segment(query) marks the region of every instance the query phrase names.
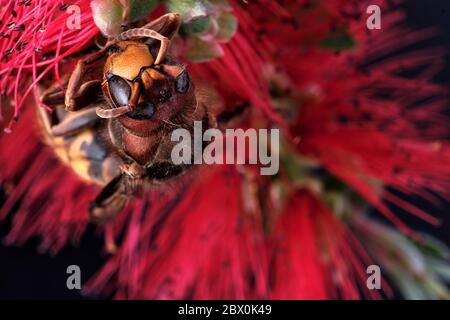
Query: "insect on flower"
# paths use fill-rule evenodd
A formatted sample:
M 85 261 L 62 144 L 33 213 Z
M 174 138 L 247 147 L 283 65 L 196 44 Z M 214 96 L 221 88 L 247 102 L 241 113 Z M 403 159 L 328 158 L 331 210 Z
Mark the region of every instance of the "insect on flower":
M 104 47 L 82 57 L 68 79 L 63 80 L 66 90 L 64 94 L 57 83 L 41 88 L 40 100 L 54 110 L 51 115 L 43 108 L 38 107 L 41 126 L 45 132 L 45 140 L 54 150 L 58 157 L 82 177 L 103 186 L 102 190 L 91 204 L 90 211 L 91 218 L 98 223 L 105 223 L 118 214 L 131 196 L 139 196 L 150 187 L 180 175 L 187 169 L 189 165 L 174 165 L 170 159 L 172 143 L 170 139 L 171 132 L 176 128 L 185 128 L 191 131 L 194 121 L 202 121 L 204 127 L 208 128 L 216 126 L 215 116 L 210 112 L 210 102 L 194 88 L 186 68 L 167 52 L 170 41 L 178 30 L 180 23 L 180 16 L 171 12 L 141 27 L 130 29 L 109 40 Z M 90 65 L 103 60 L 103 79 L 86 80 Z

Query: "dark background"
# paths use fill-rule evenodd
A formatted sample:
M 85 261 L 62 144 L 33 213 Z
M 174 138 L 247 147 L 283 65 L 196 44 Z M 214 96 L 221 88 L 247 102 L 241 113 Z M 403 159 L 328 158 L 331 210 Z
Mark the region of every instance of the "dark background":
M 94 227 L 90 226 L 78 247 L 66 246 L 54 257 L 44 254 L 39 254 L 36 249 L 38 241 L 32 240 L 20 247 L 7 247 L 0 244 L 0 299 L 85 299 L 77 290 L 68 290 L 66 286 L 67 275 L 66 270 L 67 266 L 74 264 L 80 266 L 82 273 L 82 283 L 88 280 L 104 262 L 106 257 L 102 250 L 103 240 L 95 231 Z M 441 31 L 435 38 L 425 43 L 426 46 L 433 45 L 450 47 L 450 0 L 410 0 L 404 5 L 408 14 L 408 24 L 414 27 L 424 27 L 435 26 Z M 436 236 L 450 245 L 450 216 L 447 211 L 449 207 L 437 209 L 416 201 L 421 207 L 443 219 L 443 225 L 439 228 L 434 228 L 402 212 L 398 213 L 413 226 Z M 450 62 L 436 79 L 441 82 L 450 85 Z M 2 239 L 9 229 L 10 220 L 0 224 L 0 236 Z

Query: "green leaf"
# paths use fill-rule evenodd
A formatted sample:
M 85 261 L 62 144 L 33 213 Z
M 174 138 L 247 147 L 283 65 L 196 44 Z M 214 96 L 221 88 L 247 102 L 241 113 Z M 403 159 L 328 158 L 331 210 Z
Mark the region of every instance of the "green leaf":
M 428 258 L 427 261 L 430 268 L 430 269 L 440 277 L 445 280 L 445 281 L 450 282 L 450 267 L 447 260 L 440 260 L 432 258 Z
M 129 14 L 129 21 L 132 22 L 136 21 L 145 17 L 149 15 L 159 2 L 159 0 L 129 0 L 130 11 Z
M 427 295 L 423 287 L 412 277 L 408 273 L 404 273 L 400 271 L 395 272 L 391 274 L 397 286 L 397 287 L 403 296 L 406 300 L 423 300 L 427 298 Z
M 91 9 L 93 14 L 93 18 L 95 23 L 104 36 L 114 36 L 121 32 L 122 18 L 123 13 L 124 9 L 118 0 L 93 0 L 91 3 Z
M 188 21 L 193 18 L 200 16 L 206 16 L 211 9 L 211 5 L 208 1 L 204 0 L 164 0 L 167 6 L 169 11 L 172 12 L 179 13 L 183 21 Z
M 232 8 L 228 1 L 229 0 L 209 0 L 210 3 L 217 8 L 218 8 L 225 11 L 230 11 Z
M 321 41 L 320 46 L 321 48 L 331 50 L 347 50 L 352 49 L 356 47 L 356 42 L 348 31 L 341 29 L 337 29 L 339 30 L 332 31 L 326 38 Z
M 398 230 L 375 221 L 360 216 L 354 221 L 358 221 L 357 225 L 362 226 L 360 235 L 368 248 L 371 255 L 381 264 L 383 268 L 390 276 L 403 296 L 407 299 L 449 299 L 450 293 L 445 283 L 450 276 L 450 268 L 446 259 L 448 250 L 445 245 L 434 239 L 425 235 L 422 236 L 422 241 L 418 242 L 405 236 Z
M 218 17 L 217 21 L 219 29 L 217 34 L 216 37 L 218 41 L 223 42 L 227 42 L 233 37 L 237 30 L 238 26 L 238 22 L 236 17 L 232 14 L 228 12 L 224 12 Z
M 364 236 L 368 236 L 370 240 L 368 241 L 373 241 L 377 245 L 374 249 L 379 250 L 374 254 L 387 255 L 384 257 L 399 266 L 407 273 L 407 272 L 416 276 L 423 276 L 427 271 L 425 258 L 412 241 L 400 232 L 399 230 L 391 228 L 383 224 L 374 221 L 370 221 L 370 225 L 369 227 L 370 233 L 366 233 Z
M 213 41 L 205 41 L 198 38 L 193 38 L 189 40 L 189 44 L 186 53 L 186 58 L 194 62 L 205 62 L 213 60 L 220 57 L 224 54 L 223 50 L 217 42 Z
M 211 23 L 211 18 L 206 16 L 200 16 L 194 18 L 188 22 L 181 25 L 179 30 L 179 34 L 183 37 L 188 37 L 206 32 L 209 28 Z
M 421 241 L 419 242 L 416 241 L 415 245 L 426 255 L 432 257 L 446 259 L 450 258 L 449 257 L 449 250 L 447 246 L 443 243 L 437 239 L 434 238 L 426 234 L 421 234 Z

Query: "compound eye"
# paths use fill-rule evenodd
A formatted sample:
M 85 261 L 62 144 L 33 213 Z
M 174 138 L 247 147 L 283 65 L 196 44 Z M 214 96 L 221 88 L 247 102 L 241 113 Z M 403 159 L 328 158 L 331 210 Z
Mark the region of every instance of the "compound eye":
M 116 106 L 120 107 L 121 106 L 127 106 L 131 95 L 131 88 L 129 84 L 123 79 L 121 77 L 115 76 L 110 77 L 108 80 L 110 94 Z
M 184 71 L 179 75 L 177 76 L 175 80 L 176 80 L 175 87 L 176 85 L 176 92 L 185 94 L 188 90 L 190 81 L 189 76 L 186 70 L 182 70 Z

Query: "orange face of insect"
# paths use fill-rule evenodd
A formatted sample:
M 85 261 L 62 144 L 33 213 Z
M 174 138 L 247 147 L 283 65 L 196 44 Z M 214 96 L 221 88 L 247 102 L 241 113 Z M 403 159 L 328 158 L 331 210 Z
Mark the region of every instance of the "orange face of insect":
M 195 101 L 194 89 L 187 72 L 183 66 L 167 59 L 161 65 L 154 65 L 153 55 L 146 44 L 135 41 L 122 41 L 109 48 L 109 54 L 104 67 L 104 78 L 102 87 L 104 95 L 108 102 L 114 115 L 111 117 L 117 117 L 121 124 L 129 130 L 141 134 L 150 133 L 175 116 L 184 108 L 193 108 Z

